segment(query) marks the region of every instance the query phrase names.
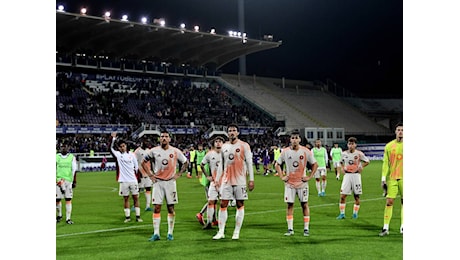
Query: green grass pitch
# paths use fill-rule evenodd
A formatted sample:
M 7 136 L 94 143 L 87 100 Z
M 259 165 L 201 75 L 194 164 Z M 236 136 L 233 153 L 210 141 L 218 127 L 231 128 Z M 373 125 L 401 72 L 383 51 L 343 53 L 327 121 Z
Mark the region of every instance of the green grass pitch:
M 283 183 L 279 178 L 272 175 L 264 176 L 255 172 L 255 189 L 249 193 L 249 199 L 245 204 L 245 216 L 239 240 L 231 240 L 235 219 L 235 207 L 229 207 L 225 239 L 215 241 L 211 239 L 217 231 L 217 226 L 212 230 L 203 230 L 195 217 L 206 201 L 204 189 L 196 178 L 188 179 L 184 175 L 177 180 L 179 204 L 175 206 L 176 216 L 173 242 L 167 240 L 166 205 L 162 206 L 161 240 L 153 242 L 148 241 L 153 231 L 152 212 L 144 212 L 145 200 L 144 193 L 140 194 L 141 217 L 145 222 L 137 223 L 132 212 L 132 222 L 124 224 L 123 199 L 118 194 L 118 185 L 113 171 L 105 172 L 78 173 L 78 185 L 74 192 L 72 219 L 75 224 L 67 225 L 64 220 L 56 224 L 56 259 L 239 259 L 387 259 L 403 259 L 403 235 L 399 234 L 400 218 L 400 199 L 396 199 L 390 229 L 390 235 L 386 237 L 378 237 L 383 224 L 383 213 L 385 202 L 380 185 L 381 173 L 381 161 L 373 161 L 362 173 L 363 191 L 358 219 L 352 219 L 353 196 L 347 196 L 346 219 L 337 221 L 340 184 L 332 171 L 328 171 L 328 183 L 325 197 L 318 197 L 314 180 L 309 181 L 310 194 L 309 203 L 311 216 L 309 237 L 303 237 L 303 220 L 300 203 L 296 200 L 294 214 L 294 236 L 284 237 L 287 227 L 285 215 L 286 205 L 283 200 Z M 63 216 L 65 216 L 65 206 L 63 206 Z

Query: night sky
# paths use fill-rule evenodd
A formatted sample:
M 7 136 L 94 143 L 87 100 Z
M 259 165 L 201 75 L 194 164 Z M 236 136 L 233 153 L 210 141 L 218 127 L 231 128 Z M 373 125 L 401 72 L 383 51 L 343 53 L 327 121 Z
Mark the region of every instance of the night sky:
M 247 75 L 256 75 L 270 77 L 284 77 L 289 79 L 320 80 L 324 82 L 329 79 L 350 90 L 358 96 L 369 97 L 393 97 L 402 98 L 403 94 L 403 3 L 399 0 L 266 0 L 245 0 L 245 30 L 249 38 L 260 39 L 266 34 L 272 34 L 275 41 L 282 40 L 282 45 L 278 48 L 251 54 L 246 57 L 246 67 Z M 177 27 L 183 21 L 189 29 L 194 25 L 199 25 L 201 31 L 209 31 L 211 27 L 215 27 L 218 34 L 226 34 L 230 30 L 238 30 L 238 0 L 170 0 L 166 1 L 146 0 L 132 0 L 130 1 L 78 1 L 56 2 L 65 6 L 67 11 L 78 13 L 81 7 L 86 6 L 90 15 L 98 16 L 103 14 L 105 10 L 110 10 L 113 18 L 119 18 L 123 14 L 128 14 L 130 20 L 137 21 L 143 16 L 147 16 L 150 21 L 156 18 L 165 18 L 167 27 Z M 238 59 L 222 67 L 223 73 L 238 73 Z

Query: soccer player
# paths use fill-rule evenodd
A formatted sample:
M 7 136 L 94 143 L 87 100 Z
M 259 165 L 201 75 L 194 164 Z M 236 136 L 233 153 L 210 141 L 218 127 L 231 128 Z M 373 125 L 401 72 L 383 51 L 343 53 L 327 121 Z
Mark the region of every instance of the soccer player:
M 389 235 L 389 225 L 392 217 L 394 201 L 399 192 L 401 196 L 401 220 L 400 233 L 403 234 L 403 123 L 397 123 L 395 131 L 396 138 L 385 145 L 382 169 L 382 186 L 386 195 L 386 205 L 384 211 L 384 224 L 382 230 L 379 234 L 379 236 L 384 236 Z
M 197 174 L 197 178 L 201 179 L 202 174 L 203 172 L 203 168 L 201 167 L 201 163 L 207 152 L 203 147 L 203 145 L 202 144 L 198 144 L 198 150 L 196 150 L 196 156 Z
M 168 215 L 167 219 L 168 229 L 167 240 L 173 240 L 173 235 L 175 220 L 175 214 L 174 205 L 178 203 L 178 198 L 176 180 L 178 178 L 187 170 L 188 164 L 187 159 L 180 149 L 177 148 L 170 145 L 171 139 L 169 132 L 166 130 L 162 130 L 160 136 L 160 145 L 151 149 L 145 158 L 145 161 L 154 160 L 154 174 L 148 175 L 154 181 L 153 196 L 154 211 L 152 215 L 153 229 L 153 233 L 149 241 L 153 241 L 160 240 L 161 208 L 164 200 L 166 200 Z M 183 163 L 180 169 L 176 174 L 178 162 Z
M 209 186 L 206 186 L 206 192 L 208 200 L 206 208 L 207 215 L 206 222 L 203 229 L 208 229 L 212 228 L 212 224 L 217 222 L 216 218 L 217 212 L 215 209 L 219 194 L 219 190 L 221 181 L 222 173 L 222 146 L 225 140 L 223 136 L 218 136 L 214 139 L 212 149 L 206 154 L 201 163 L 202 169 L 205 169 L 203 173 L 209 181 Z M 204 166 L 208 165 L 208 167 Z
M 189 151 L 190 151 L 190 158 L 189 160 L 190 162 L 187 175 L 187 178 L 192 178 L 193 172 L 194 169 L 196 174 L 198 171 L 196 163 L 196 150 L 194 148 L 193 144 L 192 144 Z
M 248 143 L 243 141 L 238 138 L 239 132 L 239 127 L 235 124 L 229 124 L 227 127 L 227 132 L 229 141 L 222 145 L 223 163 L 223 176 L 220 192 L 221 190 L 221 202 L 218 222 L 219 230 L 217 234 L 212 238 L 216 240 L 224 238 L 225 227 L 228 216 L 227 208 L 230 200 L 235 197 L 237 205 L 237 209 L 235 219 L 235 226 L 232 238 L 234 240 L 238 240 L 244 217 L 244 200 L 248 199 L 247 188 L 251 192 L 254 188 L 254 175 L 252 161 L 252 154 L 251 149 Z M 249 183 L 247 183 L 247 177 L 249 174 Z
M 60 147 L 60 152 L 56 154 L 56 207 L 57 213 L 56 222 L 59 223 L 62 219 L 62 206 L 61 201 L 63 197 L 65 199 L 66 217 L 66 223 L 69 224 L 75 223 L 71 220 L 72 206 L 73 190 L 76 186 L 76 177 L 77 165 L 76 158 L 73 154 L 69 152 L 69 144 L 65 141 Z
M 138 162 L 134 153 L 128 150 L 127 143 L 122 139 L 120 139 L 116 142 L 117 138 L 117 133 L 113 132 L 111 135 L 112 139 L 110 149 L 111 149 L 111 153 L 116 159 L 118 166 L 118 171 L 117 180 L 119 183 L 119 195 L 124 197 L 124 212 L 125 218 L 124 222 L 126 223 L 131 221 L 130 214 L 130 210 L 129 195 L 131 195 L 133 199 L 136 218 L 136 222 L 144 222 L 140 217 L 140 212 L 138 196 L 139 192 L 139 187 L 138 180 L 136 175 L 139 169 Z M 118 150 L 115 149 L 115 142 L 117 144 Z
M 153 183 L 149 176 L 152 174 L 151 165 L 151 161 L 144 161 L 144 159 L 151 147 L 150 141 L 147 137 L 143 137 L 140 146 L 135 149 L 134 153 L 138 162 L 139 168 L 139 178 L 140 176 L 139 188 L 145 190 L 145 194 L 146 204 L 145 211 L 152 211 L 152 208 L 150 206 L 152 201 L 151 192 L 152 187 Z
M 342 154 L 342 158 L 341 162 L 343 165 L 343 169 L 344 175 L 341 187 L 340 194 L 340 198 L 339 209 L 340 213 L 337 219 L 345 219 L 346 197 L 353 192 L 355 200 L 353 208 L 353 219 L 357 219 L 360 206 L 360 194 L 362 194 L 362 188 L 361 173 L 364 167 L 366 167 L 371 161 L 366 157 L 362 151 L 356 149 L 357 143 L 357 139 L 354 137 L 349 137 L 347 141 L 348 150 L 344 151 Z
M 315 145 L 312 150 L 312 152 L 316 160 L 318 165 L 317 169 L 315 173 L 316 187 L 318 194 L 318 196 L 323 197 L 325 196 L 325 192 L 327 184 L 327 178 L 326 180 L 327 174 L 327 164 L 328 158 L 326 149 L 323 147 L 320 139 L 316 139 L 315 141 Z
M 281 147 L 277 146 L 274 146 L 273 149 L 273 153 L 274 159 L 272 163 L 273 167 L 273 171 L 275 172 L 274 176 L 278 176 L 278 173 L 276 171 L 275 164 L 281 153 Z
M 337 142 L 336 141 L 333 145 L 333 148 L 331 148 L 330 155 L 332 159 L 333 166 L 335 170 L 337 180 L 340 180 L 341 167 L 341 163 L 340 163 L 342 155 L 342 148 L 339 147 Z
M 300 202 L 303 211 L 304 231 L 304 236 L 309 236 L 310 213 L 308 203 L 309 191 L 308 182 L 314 175 L 318 166 L 316 160 L 310 150 L 300 144 L 301 139 L 300 132 L 296 129 L 291 132 L 290 137 L 290 147 L 283 149 L 275 164 L 276 170 L 281 180 L 285 182 L 284 197 L 284 202 L 287 202 L 286 218 L 288 229 L 284 236 L 290 236 L 294 234 L 293 222 L 295 197 L 297 196 Z M 312 170 L 309 176 L 306 175 L 307 169 L 307 161 L 312 165 Z M 285 164 L 285 171 L 283 172 L 281 165 Z

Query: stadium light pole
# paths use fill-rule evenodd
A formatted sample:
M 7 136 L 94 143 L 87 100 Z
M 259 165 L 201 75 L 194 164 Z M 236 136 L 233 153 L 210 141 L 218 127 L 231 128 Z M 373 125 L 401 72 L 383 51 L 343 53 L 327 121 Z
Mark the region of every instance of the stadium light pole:
M 239 30 L 240 32 L 244 32 L 245 31 L 244 26 L 244 0 L 238 0 L 238 18 Z M 241 55 L 239 59 L 239 72 L 240 74 L 245 76 L 246 74 L 246 57 L 245 55 Z

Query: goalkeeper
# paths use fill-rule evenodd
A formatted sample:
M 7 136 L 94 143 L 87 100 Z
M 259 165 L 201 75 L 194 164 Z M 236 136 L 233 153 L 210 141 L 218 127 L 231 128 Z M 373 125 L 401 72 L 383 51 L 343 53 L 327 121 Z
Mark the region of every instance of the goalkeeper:
M 384 211 L 384 224 L 382 230 L 379 234 L 379 236 L 384 236 L 389 235 L 389 225 L 392 217 L 394 201 L 399 192 L 401 199 L 401 220 L 400 233 L 403 234 L 403 124 L 399 122 L 396 126 L 395 131 L 396 138 L 390 142 L 386 144 L 384 151 L 382 170 L 382 187 L 386 196 L 386 205 Z

